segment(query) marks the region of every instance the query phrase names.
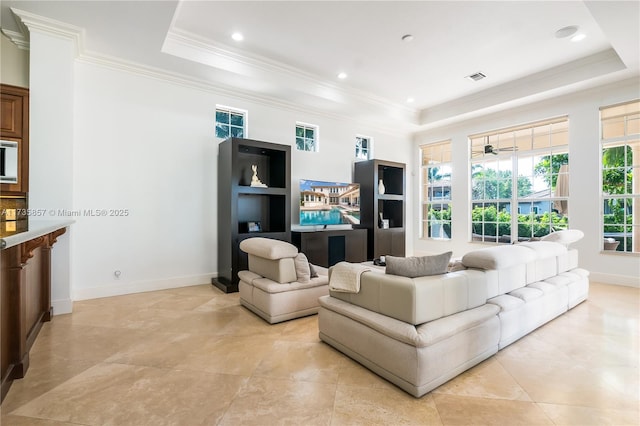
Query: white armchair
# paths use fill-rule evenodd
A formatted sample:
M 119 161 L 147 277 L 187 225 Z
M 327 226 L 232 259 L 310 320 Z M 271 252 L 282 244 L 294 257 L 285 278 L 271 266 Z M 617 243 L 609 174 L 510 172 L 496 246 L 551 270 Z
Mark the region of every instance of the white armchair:
M 305 255 L 298 252 L 297 248 L 289 243 L 267 238 L 257 237 L 244 240 L 240 243 L 240 249 L 248 254 L 248 270 L 239 271 L 238 275 L 240 279 L 239 285 L 240 299 L 241 304 L 272 324 L 317 313 L 319 309 L 318 298 L 329 294 L 328 283 L 328 272 L 326 268 L 310 265 Z

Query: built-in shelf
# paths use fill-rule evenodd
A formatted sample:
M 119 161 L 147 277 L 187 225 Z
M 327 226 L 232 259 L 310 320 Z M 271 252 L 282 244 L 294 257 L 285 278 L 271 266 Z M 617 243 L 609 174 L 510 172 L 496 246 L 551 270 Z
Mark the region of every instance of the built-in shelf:
M 356 163 L 354 173 L 354 181 L 360 184 L 360 208 L 361 214 L 359 227 L 367 230 L 367 256 L 369 260 L 388 255 L 405 256 L 405 219 L 406 215 L 405 180 L 405 165 L 401 163 L 379 160 L 370 160 Z M 384 187 L 384 193 L 379 192 L 380 180 Z
M 239 249 L 240 242 L 245 239 L 259 236 L 287 241 L 291 241 L 290 220 L 291 201 L 290 174 L 290 146 L 254 140 L 235 138 L 229 138 L 219 144 L 218 171 L 218 276 L 212 280 L 212 284 L 228 293 L 238 291 L 238 271 L 248 269 L 247 255 Z M 251 186 L 254 174 L 254 165 L 259 179 L 265 187 Z

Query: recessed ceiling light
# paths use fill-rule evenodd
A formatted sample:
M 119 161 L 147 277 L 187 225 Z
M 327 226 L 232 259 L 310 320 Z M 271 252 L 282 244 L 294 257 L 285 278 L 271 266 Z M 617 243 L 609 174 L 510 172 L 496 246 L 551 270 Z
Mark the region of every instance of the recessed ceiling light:
M 412 97 L 408 97 L 406 100 L 407 103 L 412 103 L 416 100 Z
M 236 41 L 242 41 L 244 38 L 243 34 L 239 32 L 236 32 L 231 35 L 232 39 Z
M 571 38 L 571 41 L 574 42 L 578 42 L 586 38 L 586 35 L 582 33 L 578 34 L 577 34 Z
M 407 35 L 402 36 L 401 40 L 405 42 L 410 42 L 414 39 L 413 35 L 409 34 L 405 34 Z
M 345 72 L 341 72 L 337 74 L 337 77 L 340 79 L 345 79 L 347 78 L 347 74 Z
M 557 38 L 565 38 L 573 35 L 578 31 L 579 27 L 577 26 L 568 26 L 560 29 L 556 31 L 555 36 Z

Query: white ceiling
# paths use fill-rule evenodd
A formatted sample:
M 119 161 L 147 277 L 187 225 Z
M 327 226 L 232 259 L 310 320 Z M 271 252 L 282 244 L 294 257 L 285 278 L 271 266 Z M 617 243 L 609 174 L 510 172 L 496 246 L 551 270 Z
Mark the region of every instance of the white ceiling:
M 326 113 L 392 126 L 400 122 L 405 130 L 415 130 L 608 82 L 640 75 L 640 2 L 524 1 L 407 1 L 288 1 L 284 2 L 210 1 L 68 1 L 2 1 L 1 15 L 2 32 L 11 35 L 20 30 L 15 20 L 26 12 L 84 29 L 81 57 L 116 60 L 132 65 L 181 76 L 202 84 L 287 105 L 299 105 Z M 578 43 L 554 37 L 557 29 L 576 24 L 587 37 Z M 488 77 L 475 83 L 463 77 L 480 71 Z M 231 33 L 241 31 L 245 38 L 241 43 L 231 40 Z M 405 34 L 414 35 L 409 44 L 400 39 Z M 346 80 L 336 78 L 339 71 L 349 74 Z

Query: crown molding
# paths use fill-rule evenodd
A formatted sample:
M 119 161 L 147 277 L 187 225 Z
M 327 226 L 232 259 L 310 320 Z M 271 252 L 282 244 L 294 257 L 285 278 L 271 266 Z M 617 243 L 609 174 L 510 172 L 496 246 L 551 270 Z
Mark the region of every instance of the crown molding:
M 608 49 L 583 58 L 579 59 L 521 78 L 444 103 L 423 109 L 420 113 L 420 125 L 432 127 L 444 124 L 453 120 L 469 118 L 469 114 L 480 115 L 521 103 L 527 103 L 542 97 L 553 97 L 553 92 L 579 84 L 586 83 L 626 69 L 626 67 L 614 49 Z
M 340 102 L 346 99 L 369 105 L 377 109 L 384 109 L 413 124 L 417 124 L 418 110 L 376 95 L 364 91 L 327 82 L 322 77 L 266 57 L 238 51 L 227 46 L 184 30 L 170 28 L 162 48 L 162 52 L 193 61 L 201 63 L 244 75 L 249 75 L 252 70 L 259 70 L 291 83 L 297 81 L 305 84 L 305 91 L 315 96 L 320 96 L 335 102 Z
M 254 92 L 238 88 L 220 85 L 204 80 L 158 68 L 152 67 L 110 56 L 102 55 L 91 52 L 84 52 L 76 60 L 80 63 L 84 63 L 104 68 L 136 75 L 210 93 L 256 103 L 267 107 L 296 112 L 304 111 L 314 115 L 340 121 L 352 122 L 356 121 L 378 132 L 391 135 L 404 135 L 408 137 L 417 130 L 417 126 L 409 125 L 405 122 L 400 123 L 389 119 L 389 125 L 384 125 L 380 121 L 356 120 L 343 114 L 333 113 L 323 109 L 306 106 L 302 107 L 297 103 L 285 101 L 269 96 L 260 95 Z
M 289 81 L 293 79 L 302 80 L 307 84 L 308 94 L 333 102 L 341 104 L 354 102 L 374 111 L 375 118 L 368 119 L 355 119 L 351 116 L 308 105 L 304 105 L 236 87 L 219 84 L 184 74 L 153 67 L 111 56 L 100 54 L 87 50 L 84 41 L 86 31 L 82 28 L 11 7 L 22 33 L 23 45 L 29 46 L 29 32 L 38 31 L 57 37 L 73 40 L 76 50 L 76 61 L 83 62 L 114 70 L 126 72 L 183 86 L 260 104 L 269 107 L 298 112 L 302 110 L 311 114 L 336 120 L 360 123 L 368 128 L 385 134 L 410 136 L 417 128 L 418 111 L 402 105 L 393 104 L 382 98 L 353 90 L 346 91 L 342 88 L 325 82 L 310 74 L 266 58 L 249 58 L 214 44 L 208 40 L 197 40 L 196 36 L 188 36 L 177 31 L 170 31 L 166 39 L 178 46 L 185 46 L 208 55 L 215 55 L 222 60 L 231 61 L 248 69 L 255 68 L 280 75 Z
M 4 35 L 8 37 L 10 41 L 20 49 L 23 50 L 29 50 L 30 45 L 29 40 L 22 32 L 18 32 L 9 30 L 2 28 L 0 30 Z
M 35 14 L 15 8 L 10 8 L 14 15 L 24 37 L 30 41 L 30 32 L 38 31 L 61 38 L 73 40 L 76 51 L 76 56 L 80 56 L 84 48 L 85 29 L 79 27 Z

